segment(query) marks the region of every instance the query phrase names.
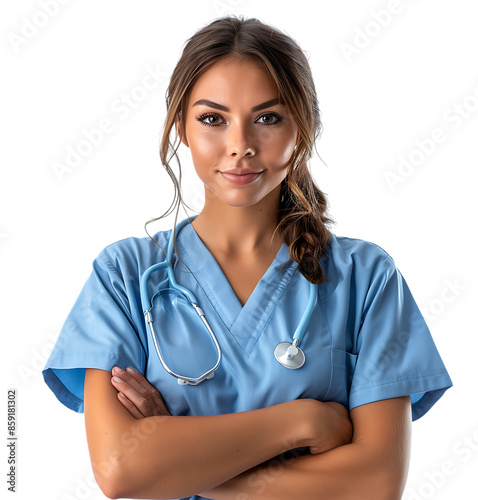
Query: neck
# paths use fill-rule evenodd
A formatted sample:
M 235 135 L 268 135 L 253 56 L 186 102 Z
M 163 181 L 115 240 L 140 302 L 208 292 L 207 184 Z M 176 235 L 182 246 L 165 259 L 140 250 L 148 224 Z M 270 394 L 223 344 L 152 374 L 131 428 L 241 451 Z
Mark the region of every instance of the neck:
M 192 223 L 194 228 L 204 243 L 213 250 L 235 257 L 246 257 L 255 253 L 272 252 L 275 256 L 283 242 L 278 230 L 272 239 L 273 234 L 277 224 L 277 215 L 279 204 L 279 197 L 280 185 L 270 193 L 256 204 L 248 207 L 234 207 L 223 203 L 212 193 L 206 188 L 206 200 L 203 210 Z

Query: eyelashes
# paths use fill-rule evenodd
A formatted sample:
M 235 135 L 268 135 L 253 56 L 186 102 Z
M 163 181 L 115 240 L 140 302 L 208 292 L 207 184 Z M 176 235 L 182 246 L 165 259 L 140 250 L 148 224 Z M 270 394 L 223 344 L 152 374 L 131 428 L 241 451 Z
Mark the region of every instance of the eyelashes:
M 195 119 L 205 126 L 212 127 L 216 127 L 221 125 L 221 123 L 212 123 L 205 121 L 209 118 L 216 118 L 218 119 L 223 118 L 219 114 L 210 112 L 201 115 L 195 116 Z M 271 116 L 277 119 L 275 122 L 269 123 L 262 122 L 262 125 L 268 126 L 277 125 L 283 120 L 283 116 L 276 112 L 266 113 L 260 116 L 258 120 L 263 119 L 261 118 Z
M 203 125 L 211 127 L 215 127 L 219 126 L 219 124 L 206 122 L 205 120 L 209 118 L 220 118 L 220 116 L 215 113 L 205 113 L 203 114 L 195 117 L 197 121 L 198 121 Z

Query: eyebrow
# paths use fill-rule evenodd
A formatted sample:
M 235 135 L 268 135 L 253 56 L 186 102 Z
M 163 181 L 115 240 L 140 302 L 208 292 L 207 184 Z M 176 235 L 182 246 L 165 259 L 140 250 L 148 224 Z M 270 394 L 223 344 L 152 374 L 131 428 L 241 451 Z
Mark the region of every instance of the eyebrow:
M 198 105 L 204 105 L 208 106 L 224 111 L 228 112 L 230 111 L 227 107 L 207 99 L 200 99 L 193 104 L 192 107 Z M 281 104 L 279 98 L 273 99 L 253 107 L 250 112 L 254 112 L 277 104 Z

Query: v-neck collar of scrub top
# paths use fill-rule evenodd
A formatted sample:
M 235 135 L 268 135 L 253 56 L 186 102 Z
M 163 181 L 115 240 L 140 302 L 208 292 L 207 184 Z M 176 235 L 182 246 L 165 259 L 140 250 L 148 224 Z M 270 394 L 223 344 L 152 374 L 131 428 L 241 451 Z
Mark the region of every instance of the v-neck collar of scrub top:
M 288 246 L 283 243 L 271 264 L 259 281 L 243 307 L 217 261 L 202 241 L 192 225 L 188 222 L 181 230 L 177 237 L 177 248 L 182 259 L 192 272 L 194 280 L 203 291 L 210 304 L 225 326 L 231 333 L 244 351 L 249 353 L 267 324 L 269 319 L 281 297 L 291 280 L 298 265 L 295 261 L 289 258 Z M 285 266 L 281 274 L 282 266 Z

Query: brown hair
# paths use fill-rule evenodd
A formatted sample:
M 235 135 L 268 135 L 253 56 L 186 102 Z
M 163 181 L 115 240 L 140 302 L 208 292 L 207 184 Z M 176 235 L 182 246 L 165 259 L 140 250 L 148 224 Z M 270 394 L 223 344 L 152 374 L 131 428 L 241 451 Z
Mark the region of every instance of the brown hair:
M 310 282 L 316 284 L 327 281 L 319 260 L 330 240 L 330 233 L 326 226 L 334 221 L 328 217 L 326 196 L 316 185 L 307 164 L 311 157 L 313 147 L 322 130 L 319 107 L 310 67 L 304 53 L 295 41 L 280 31 L 254 18 L 227 16 L 215 20 L 195 33 L 186 43 L 181 56 L 172 74 L 166 97 L 167 113 L 160 148 L 160 158 L 175 187 L 175 195 L 172 203 L 164 215 L 150 220 L 146 224 L 164 217 L 171 213 L 173 207 L 184 204 L 181 194 L 181 165 L 176 153 L 181 142 L 178 133 L 181 122 L 181 115 L 186 106 L 190 90 L 200 75 L 224 58 L 250 59 L 262 65 L 278 87 L 280 101 L 285 104 L 295 121 L 298 128 L 300 140 L 292 155 L 285 179 L 281 182 L 277 229 L 289 249 L 289 256 L 298 263 L 298 271 Z M 168 162 L 175 156 L 179 166 L 179 183 Z M 173 125 L 176 129 L 177 145 L 171 143 L 170 136 Z

